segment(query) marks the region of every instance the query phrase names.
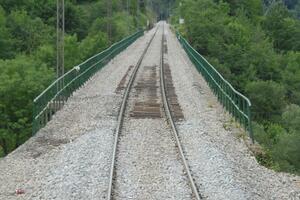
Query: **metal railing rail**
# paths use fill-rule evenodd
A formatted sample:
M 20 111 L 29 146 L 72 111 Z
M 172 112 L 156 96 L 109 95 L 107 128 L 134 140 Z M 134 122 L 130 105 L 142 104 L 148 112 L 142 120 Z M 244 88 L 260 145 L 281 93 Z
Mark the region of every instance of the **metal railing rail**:
M 72 94 L 76 90 L 80 87 L 93 75 L 104 66 L 113 58 L 135 41 L 138 38 L 144 34 L 143 29 L 130 36 L 114 44 L 110 47 L 102 52 L 88 59 L 79 65 L 75 67 L 69 71 L 61 77 L 57 79 L 37 97 L 33 100 L 33 126 L 32 130 L 33 134 L 34 134 L 47 124 L 51 120 L 53 115 L 59 110 L 61 109 L 67 100 Z M 60 90 L 58 90 L 58 83 L 62 81 L 64 82 L 64 87 Z
M 252 129 L 251 112 L 251 104 L 250 100 L 239 92 L 226 80 L 223 77 L 211 64 L 190 45 L 185 38 L 182 37 L 178 31 L 176 31 L 177 38 L 186 52 L 190 59 L 193 63 L 197 69 L 203 76 L 214 93 L 217 97 L 219 101 L 228 112 L 244 127 L 246 131 L 248 131 L 250 138 L 254 144 L 254 138 Z

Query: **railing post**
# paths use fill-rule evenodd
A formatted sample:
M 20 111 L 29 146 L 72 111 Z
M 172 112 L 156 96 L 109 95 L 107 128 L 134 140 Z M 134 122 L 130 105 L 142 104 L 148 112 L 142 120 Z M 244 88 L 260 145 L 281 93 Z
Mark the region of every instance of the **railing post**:
M 254 145 L 255 142 L 253 132 L 252 126 L 251 111 L 251 105 L 248 105 L 248 124 L 249 128 L 248 126 L 249 131 L 248 129 L 250 136 L 251 140 Z
M 36 104 L 35 106 L 36 102 L 33 102 L 33 107 L 32 112 L 33 110 L 33 114 L 32 121 L 33 119 L 32 128 L 32 134 L 33 136 L 36 132 L 36 119 L 35 121 L 36 113 Z

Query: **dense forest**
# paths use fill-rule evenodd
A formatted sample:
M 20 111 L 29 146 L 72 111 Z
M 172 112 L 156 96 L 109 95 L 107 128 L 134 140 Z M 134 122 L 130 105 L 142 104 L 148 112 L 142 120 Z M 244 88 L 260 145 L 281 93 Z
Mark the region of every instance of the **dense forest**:
M 56 57 L 56 1 L 52 0 L 0 0 L 0 156 L 4 156 L 26 141 L 31 135 L 32 111 L 32 100 L 41 92 L 55 79 Z M 81 63 L 86 59 L 103 50 L 113 43 L 136 31 L 139 28 L 146 25 L 146 20 L 154 20 L 154 15 L 150 8 L 150 2 L 144 1 L 139 1 L 115 0 L 65 0 L 65 27 L 66 31 L 65 40 L 65 67 L 66 71 Z M 151 6 L 158 8 L 159 1 L 152 1 Z
M 252 110 L 255 140 L 264 147 L 264 152 L 257 155 L 257 159 L 263 164 L 274 169 L 300 174 L 300 26 L 299 15 L 300 2 L 296 0 L 278 1 L 244 0 L 181 0 L 173 7 L 174 13 L 172 21 L 180 31 L 189 41 L 196 50 L 204 56 L 231 82 L 233 86 L 250 98 L 253 105 Z M 185 22 L 182 26 L 178 24 L 179 18 L 183 18 Z

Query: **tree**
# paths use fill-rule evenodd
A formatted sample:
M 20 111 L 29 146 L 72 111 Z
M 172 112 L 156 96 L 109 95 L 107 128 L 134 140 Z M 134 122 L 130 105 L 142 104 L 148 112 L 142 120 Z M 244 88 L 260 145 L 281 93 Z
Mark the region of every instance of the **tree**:
M 278 142 L 272 149 L 271 151 L 273 159 L 273 160 L 279 164 L 281 170 L 290 172 L 300 174 L 300 133 L 298 132 L 291 132 L 293 133 L 285 134 L 283 135 Z
M 57 1 L 49 0 L 32 0 L 30 1 L 26 1 L 28 2 L 26 8 L 31 17 L 38 17 L 46 24 L 51 26 L 55 26 L 56 24 L 56 5 Z
M 14 48 L 19 52 L 31 53 L 32 52 L 40 45 L 45 42 L 47 42 L 52 39 L 51 38 L 49 34 L 51 31 L 51 29 L 43 23 L 41 19 L 39 18 L 32 19 L 27 13 L 27 12 L 23 10 L 24 11 L 14 11 L 8 16 L 7 23 L 8 28 L 12 35 L 15 39 L 14 44 Z
M 283 123 L 286 128 L 292 132 L 294 131 L 300 134 L 300 106 L 293 104 L 292 104 L 288 106 L 287 107 L 283 113 L 282 115 Z
M 246 85 L 246 93 L 250 99 L 253 104 L 253 107 L 254 119 L 259 120 L 271 120 L 276 121 L 278 120 L 278 116 L 280 116 L 286 104 L 285 99 L 285 90 L 283 86 L 275 82 L 271 81 L 256 81 L 254 82 L 250 82 L 250 83 Z
M 267 8 L 266 16 L 262 12 L 261 0 L 256 0 L 182 0 L 177 2 L 177 7 L 172 17 L 172 21 L 181 33 L 199 53 L 206 57 L 223 76 L 239 91 L 245 94 L 252 102 L 252 114 L 254 134 L 255 138 L 262 146 L 266 153 L 258 156 L 258 160 L 266 166 L 285 171 L 300 173 L 299 130 L 300 120 L 298 114 L 300 102 L 300 57 L 299 53 L 300 35 L 300 23 L 282 3 L 272 3 L 268 0 L 263 1 Z M 179 17 L 184 19 L 184 24 L 178 24 Z M 287 4 L 294 4 L 296 1 L 286 1 Z
M 292 12 L 295 17 L 296 18 L 300 19 L 300 2 L 298 2 L 298 3 L 295 7 L 293 11 L 292 9 Z
M 254 127 L 255 135 L 256 140 L 262 145 L 270 149 L 272 149 L 274 145 L 276 145 L 279 141 L 282 136 L 287 133 L 285 129 L 281 126 L 279 124 L 269 123 L 268 124 L 264 126 L 254 123 Z
M 29 138 L 31 134 L 32 110 L 33 100 L 50 82 L 53 78 L 53 71 L 48 69 L 45 65 L 42 65 L 27 57 L 23 56 L 20 56 L 12 60 L 0 60 L 0 111 L 0 145 L 2 146 L 6 153 L 17 147 Z
M 79 49 L 81 49 L 81 59 L 84 60 L 85 60 L 98 53 L 99 53 L 107 47 L 109 43 L 107 34 L 102 32 L 98 32 L 97 34 L 92 34 L 88 35 L 84 40 L 83 39 L 79 46 Z
M 274 40 L 274 47 L 278 49 L 279 50 L 287 51 L 291 50 L 298 51 L 300 50 L 300 21 L 291 17 L 291 15 L 287 9 L 283 4 L 277 4 L 271 8 L 263 22 L 263 27 L 268 35 L 269 36 Z
M 11 12 L 11 11 L 19 9 L 24 9 L 26 7 L 27 3 L 28 0 L 0 0 L 0 4 L 7 12 Z
M 230 6 L 230 13 L 231 15 L 235 15 L 242 9 L 247 16 L 251 18 L 262 14 L 262 5 L 261 0 L 225 0 Z
M 287 89 L 287 94 L 288 100 L 292 103 L 300 105 L 300 52 L 288 52 L 283 59 L 282 67 L 283 66 L 284 66 L 283 73 L 283 82 L 285 86 Z
M 107 16 L 106 12 L 107 12 L 106 6 L 106 2 L 103 0 L 101 1 L 99 1 L 94 4 L 93 5 L 93 6 L 88 8 L 87 12 L 89 13 L 89 23 L 93 23 L 96 19 L 100 19 L 105 17 Z
M 70 2 L 68 0 L 65 4 L 65 29 L 67 33 L 72 34 L 76 34 L 80 40 L 84 38 L 88 33 L 88 29 L 87 20 L 88 16 L 86 14 L 80 7 L 76 6 Z
M 50 69 L 56 69 L 56 50 L 54 46 L 50 44 L 44 44 L 40 46 L 39 46 L 33 54 L 32 56 L 36 61 L 41 63 L 42 64 L 46 64 L 46 66 Z
M 82 62 L 81 57 L 82 53 L 79 47 L 80 42 L 79 44 L 78 39 L 76 33 L 75 35 L 66 35 L 65 40 L 65 67 L 66 71 L 71 69 Z
M 6 26 L 6 19 L 5 12 L 1 6 L 0 7 L 0 44 L 0 59 L 8 59 L 13 57 L 14 55 L 13 49 L 12 44 L 13 46 L 13 40 Z
M 284 0 L 284 1 L 286 5 L 289 9 L 293 9 L 296 5 L 298 2 L 298 0 Z

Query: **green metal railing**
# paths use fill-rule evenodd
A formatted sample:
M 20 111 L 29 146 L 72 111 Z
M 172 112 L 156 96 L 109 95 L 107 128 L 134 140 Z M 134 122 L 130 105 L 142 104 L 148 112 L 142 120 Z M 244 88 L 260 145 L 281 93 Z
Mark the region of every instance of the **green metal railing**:
M 217 97 L 219 101 L 228 112 L 248 131 L 250 137 L 253 143 L 254 139 L 251 122 L 251 103 L 249 99 L 234 89 L 232 85 L 222 77 L 222 75 L 202 56 L 182 37 L 177 30 L 176 34 L 179 41 L 189 57 L 192 62 L 193 62 L 197 69 L 203 76 L 214 93 Z
M 114 44 L 110 47 L 102 52 L 92 57 L 81 64 L 68 71 L 65 75 L 61 77 L 56 80 L 36 98 L 34 99 L 33 106 L 33 134 L 34 134 L 47 124 L 51 120 L 53 115 L 59 110 L 61 109 L 67 100 L 72 94 L 76 90 L 80 87 L 93 75 L 104 66 L 113 58 L 121 52 L 131 44 L 138 38 L 143 35 L 144 32 L 141 30 L 130 36 Z M 60 85 L 63 85 L 62 89 L 58 89 Z

